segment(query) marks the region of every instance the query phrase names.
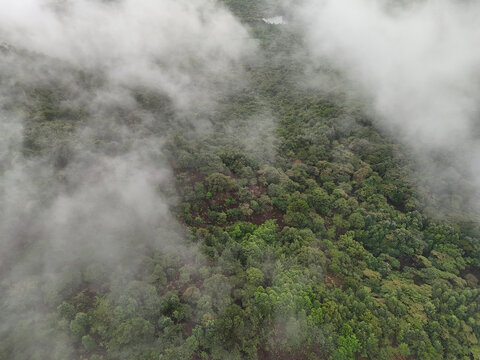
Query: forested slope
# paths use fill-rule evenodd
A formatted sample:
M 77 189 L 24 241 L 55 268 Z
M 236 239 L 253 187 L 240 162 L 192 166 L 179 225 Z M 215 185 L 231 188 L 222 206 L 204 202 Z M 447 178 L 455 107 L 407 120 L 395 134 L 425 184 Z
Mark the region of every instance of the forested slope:
M 340 88 L 318 91 L 302 85 L 303 71 L 296 53 L 302 40 L 290 25 L 278 26 L 262 23 L 261 16 L 276 15 L 272 9 L 249 1 L 224 1 L 251 29 L 252 37 L 259 41 L 260 56 L 253 61 L 246 59 L 239 69 L 247 80 L 222 97 L 215 106 L 197 107 L 195 116 L 208 119 L 208 125 L 192 127 L 163 95 L 140 88 L 133 89 L 139 113 L 150 113 L 156 120 L 145 126 L 133 113 L 114 108 L 115 123 L 136 133 L 163 138 L 158 163 L 170 165 L 167 180 L 158 182 L 158 190 L 167 199 L 174 218 L 183 226 L 157 229 L 174 244 L 157 246 L 156 241 L 140 245 L 135 236 L 149 235 L 134 231 L 124 246 L 131 265 L 122 269 L 122 257 L 106 264 L 86 258 L 59 266 L 55 275 L 20 282 L 2 281 L 1 291 L 17 295 L 3 298 L 0 306 L 21 321 L 0 323 L 0 359 L 141 359 L 480 359 L 480 240 L 475 216 L 458 209 L 456 218 L 446 216 L 432 217 L 425 204 L 443 206 L 436 194 L 418 185 L 415 162 L 401 145 L 375 127 L 358 102 L 353 102 Z M 26 114 L 22 155 L 32 160 L 49 154 L 48 160 L 67 192 L 70 185 L 62 180 L 82 139 L 75 130 L 81 127 L 88 115 L 72 101 L 76 95 L 57 83 L 30 89 L 16 89 L 27 102 L 7 105 Z M 110 132 L 107 126 L 88 144 L 106 154 L 118 154 L 130 146 L 130 140 Z M 26 257 L 46 256 L 30 240 L 20 241 L 11 258 L 12 263 Z M 95 88 L 101 80 L 93 74 L 71 73 L 83 89 Z M 8 278 L 10 263 L 3 263 L 1 277 Z

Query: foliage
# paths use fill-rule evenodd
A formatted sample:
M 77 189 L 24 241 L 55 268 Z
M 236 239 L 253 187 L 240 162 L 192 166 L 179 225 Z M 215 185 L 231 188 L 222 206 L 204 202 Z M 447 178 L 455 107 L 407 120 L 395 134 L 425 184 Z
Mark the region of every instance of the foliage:
M 188 254 L 173 256 L 166 250 L 154 246 L 145 253 L 131 278 L 111 279 L 100 264 L 88 264 L 63 287 L 42 287 L 42 316 L 29 320 L 28 307 L 18 303 L 15 311 L 27 314 L 12 332 L 0 328 L 0 359 L 67 359 L 75 352 L 86 352 L 90 359 L 337 359 L 476 359 L 480 357 L 480 289 L 478 285 L 480 249 L 478 234 L 473 227 L 447 219 L 432 219 L 422 208 L 422 195 L 412 182 L 411 164 L 400 147 L 377 131 L 355 105 L 322 93 L 313 93 L 295 83 L 300 74 L 295 59 L 288 54 L 295 49 L 295 35 L 261 23 L 255 14 L 268 8 L 263 2 L 229 0 L 224 2 L 253 27 L 251 32 L 260 37 L 266 59 L 245 67 L 252 83 L 220 101 L 217 109 L 210 114 L 214 134 L 190 138 L 176 128 L 170 130 L 166 147 L 174 170 L 178 206 L 174 209 L 201 255 L 194 259 Z M 68 163 L 71 132 L 84 115 L 79 111 L 67 112 L 60 106 L 62 90 L 37 89 L 31 92 L 35 100 L 25 130 L 24 152 L 32 157 L 55 149 L 59 170 Z M 272 130 L 277 140 L 269 145 L 276 156 L 263 158 L 240 142 L 236 133 L 251 125 L 251 118 L 263 114 L 267 108 L 278 121 Z M 163 95 L 139 92 L 135 98 L 144 111 L 173 117 Z M 52 349 L 40 348 L 37 354 L 27 353 L 32 344 L 48 344 L 55 339 Z

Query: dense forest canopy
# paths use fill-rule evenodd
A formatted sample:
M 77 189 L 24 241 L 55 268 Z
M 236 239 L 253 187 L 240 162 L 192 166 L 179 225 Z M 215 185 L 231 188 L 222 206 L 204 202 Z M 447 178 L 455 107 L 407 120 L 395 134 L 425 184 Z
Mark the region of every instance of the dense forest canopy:
M 480 247 L 478 181 L 478 68 L 480 57 L 475 46 L 480 5 L 467 1 L 302 1 L 295 5 L 262 0 L 111 0 L 19 1 L 0 0 L 0 267 L 0 360 L 91 360 L 384 359 L 480 359 Z

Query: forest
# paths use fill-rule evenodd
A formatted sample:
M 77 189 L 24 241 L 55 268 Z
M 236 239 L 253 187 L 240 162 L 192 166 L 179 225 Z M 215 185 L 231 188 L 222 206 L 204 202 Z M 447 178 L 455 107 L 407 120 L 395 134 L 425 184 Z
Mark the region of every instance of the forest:
M 453 184 L 455 191 L 436 191 L 417 169 L 422 166 L 411 149 L 378 123 L 359 98 L 349 96 L 345 77 L 323 64 L 311 70 L 329 74 L 336 83 L 322 88 L 306 86 L 302 33 L 292 24 L 267 24 L 262 18 L 276 15 L 281 8 L 260 0 L 223 0 L 222 5 L 247 29 L 258 55 L 239 60 L 225 77 L 230 91 L 218 90 L 213 101 L 193 103 L 194 110 L 179 111 L 171 97 L 147 86 L 125 86 L 134 107 L 118 102 L 97 113 L 75 101 L 81 93 L 93 93 L 107 81 L 93 71 L 77 69 L 59 60 L 50 60 L 40 53 L 17 48 L 0 47 L 0 57 L 33 61 L 45 75 L 57 68 L 61 75 L 33 82 L 12 81 L 7 72 L 1 72 L 3 114 L 22 114 L 18 158 L 24 159 L 31 180 L 17 196 L 5 181 L 13 157 L 0 161 L 1 211 L 3 235 L 15 240 L 0 242 L 4 256 L 0 258 L 0 360 L 82 359 L 95 360 L 152 360 L 415 359 L 480 359 L 480 228 L 471 181 L 452 159 L 447 172 L 464 180 Z M 18 219 L 9 217 L 10 195 L 16 202 L 33 203 Z M 142 156 L 150 156 L 145 179 L 136 176 L 143 171 Z M 147 213 L 118 210 L 131 202 Z M 15 132 L 4 127 L 3 144 Z M 75 221 L 63 213 L 74 208 Z M 61 228 L 62 232 L 45 227 L 45 222 Z M 16 171 L 13 182 L 25 184 Z M 178 68 L 190 66 L 196 59 L 189 59 Z M 101 125 L 91 130 L 92 117 Z M 2 152 L 9 153 L 9 146 L 0 145 Z M 45 211 L 54 202 L 56 211 Z M 156 195 L 162 203 L 149 202 Z M 124 183 L 125 174 L 133 178 Z

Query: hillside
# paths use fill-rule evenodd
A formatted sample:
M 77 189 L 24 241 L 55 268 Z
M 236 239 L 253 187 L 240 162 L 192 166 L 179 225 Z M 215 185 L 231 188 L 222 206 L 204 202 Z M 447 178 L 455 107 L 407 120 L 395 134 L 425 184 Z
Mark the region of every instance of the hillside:
M 451 192 L 433 186 L 418 169 L 424 165 L 410 148 L 376 120 L 359 97 L 350 96 L 347 79 L 324 63 L 312 69 L 322 75 L 313 80 L 305 64 L 304 36 L 295 24 L 271 25 L 261 18 L 280 15 L 282 10 L 260 1 L 224 0 L 224 5 L 248 31 L 240 35 L 255 43 L 254 55 L 227 60 L 226 72 L 217 73 L 192 55 L 185 60 L 170 48 L 175 76 L 186 69 L 200 70 L 180 85 L 184 77 L 164 78 L 168 85 L 161 89 L 149 87 L 148 72 L 139 84 L 129 82 L 127 65 L 113 82 L 103 67 L 89 68 L 13 44 L 0 52 L 2 59 L 2 119 L 21 119 L 22 128 L 3 121 L 0 170 L 3 235 L 0 274 L 0 360 L 63 359 L 116 360 L 205 359 L 480 359 L 480 238 L 472 180 L 463 174 L 455 159 L 442 158 L 450 170 L 444 179 L 462 179 Z M 217 55 L 208 56 L 206 63 L 227 56 L 215 47 L 204 46 Z M 328 86 L 311 87 L 307 80 L 320 81 L 329 75 Z M 169 56 L 157 62 L 172 70 Z M 27 79 L 30 70 L 36 80 Z

